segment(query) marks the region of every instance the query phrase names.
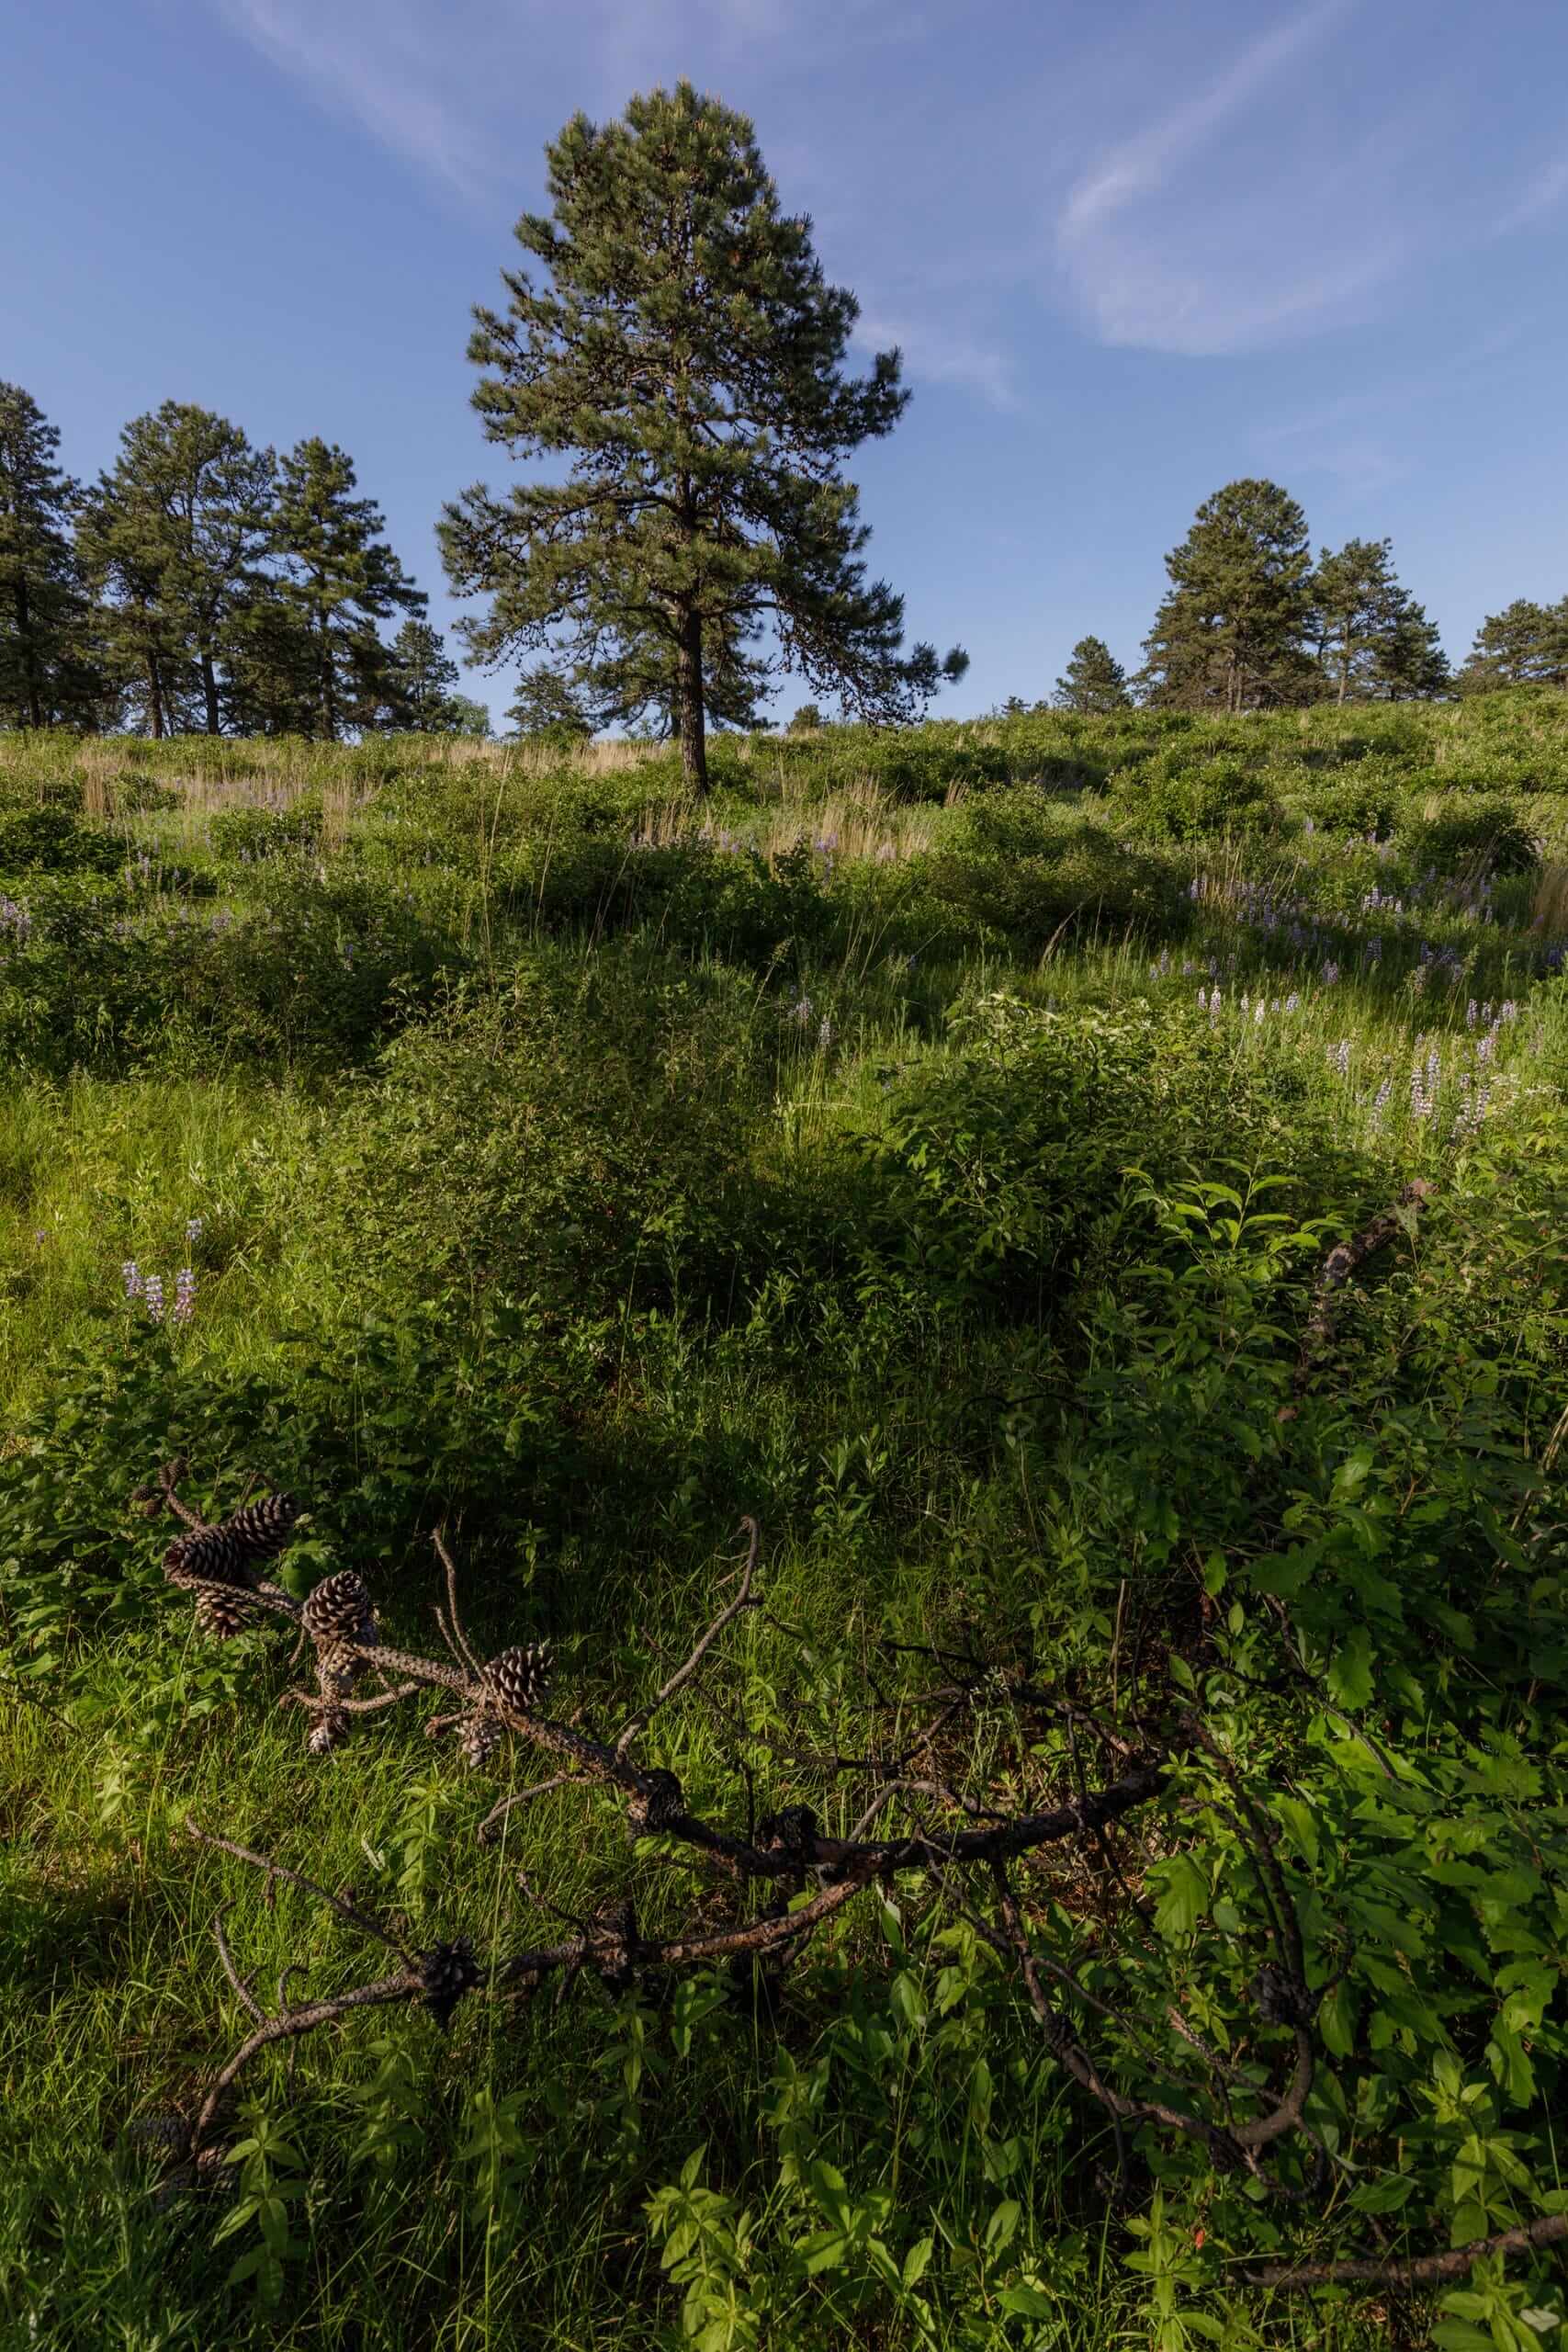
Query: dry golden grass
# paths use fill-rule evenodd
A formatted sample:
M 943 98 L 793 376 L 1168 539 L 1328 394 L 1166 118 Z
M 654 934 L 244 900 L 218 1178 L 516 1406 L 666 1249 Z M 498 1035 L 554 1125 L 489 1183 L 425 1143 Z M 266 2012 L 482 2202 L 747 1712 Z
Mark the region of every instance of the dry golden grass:
M 1543 862 L 1538 872 L 1531 902 L 1532 927 L 1539 927 L 1544 935 L 1559 934 L 1568 929 L 1568 862 Z

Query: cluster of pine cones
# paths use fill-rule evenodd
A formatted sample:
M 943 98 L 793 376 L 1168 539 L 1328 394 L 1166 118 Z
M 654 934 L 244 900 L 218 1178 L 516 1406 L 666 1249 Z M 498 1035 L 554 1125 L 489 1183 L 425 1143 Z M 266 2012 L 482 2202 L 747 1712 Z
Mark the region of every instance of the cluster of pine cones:
M 164 1573 L 175 1586 L 224 1589 L 198 1589 L 195 1611 L 197 1625 L 213 1639 L 227 1640 L 242 1630 L 253 1611 L 250 1597 L 253 1571 L 286 1548 L 299 1511 L 296 1500 L 287 1494 L 277 1494 L 245 1507 L 220 1524 L 192 1530 L 171 1544 L 164 1557 Z
M 318 1688 L 323 1700 L 338 1702 L 347 1699 L 365 1670 L 365 1662 L 349 1645 L 361 1648 L 377 1646 L 378 1630 L 368 1588 L 355 1570 L 342 1570 L 329 1576 L 314 1588 L 303 1604 L 300 1622 L 315 1646 Z M 307 1738 L 308 1752 L 316 1757 L 327 1754 L 346 1736 L 351 1720 L 341 1704 L 331 1704 L 317 1713 Z
M 483 1676 L 498 1707 L 526 1713 L 536 1708 L 548 1685 L 547 1645 L 525 1645 L 509 1647 L 486 1664 Z M 482 1705 L 466 1717 L 458 1733 L 458 1748 L 470 1769 L 482 1769 L 499 1743 L 503 1726 L 495 1708 Z

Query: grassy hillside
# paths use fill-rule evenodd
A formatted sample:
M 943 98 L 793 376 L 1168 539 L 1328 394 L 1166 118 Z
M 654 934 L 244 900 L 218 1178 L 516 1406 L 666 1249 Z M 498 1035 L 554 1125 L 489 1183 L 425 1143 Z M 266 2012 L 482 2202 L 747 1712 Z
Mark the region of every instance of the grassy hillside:
M 1560 1453 L 1568 1419 L 1568 701 L 1550 695 L 1235 720 L 1047 718 L 720 743 L 709 803 L 683 806 L 671 756 L 614 745 L 571 759 L 508 747 L 0 739 L 0 2331 L 20 2346 L 820 2347 L 1424 2344 L 1532 2352 L 1561 2321 L 1568 2167 L 1568 1589 Z M 735 1597 L 741 1515 L 759 1521 L 758 1591 L 631 1751 L 677 1778 L 692 1815 L 744 1842 L 804 1804 L 822 1838 L 907 1832 L 913 1844 L 774 1965 L 654 1962 L 677 1928 L 716 1935 L 836 1883 L 818 1855 L 769 1884 L 719 1871 L 581 1763 L 479 1840 L 500 1795 L 563 1769 L 514 1725 L 474 1770 L 415 1695 L 314 1758 L 280 1613 L 213 1642 L 161 1565 L 177 1526 L 131 1495 L 176 1455 L 204 1520 L 288 1490 L 306 1512 L 274 1569 L 287 1607 L 344 1569 L 370 1586 L 383 1642 L 441 1657 L 433 1531 L 445 1527 L 475 1649 L 549 1641 L 548 1721 L 607 1742 Z M 189 2125 L 253 2018 L 384 1976 L 387 1948 L 323 1901 L 187 1834 L 188 1822 L 335 1891 L 416 1954 L 468 1938 L 490 1978 L 443 2023 L 417 1998 L 344 2013 L 248 2066 L 188 2186 Z M 994 1870 L 951 1860 L 955 1835 L 1073 1804 L 1146 1767 L 1148 1798 Z M 1393 2267 L 1509 2232 L 1534 2236 L 1436 2278 Z M 508 1957 L 578 1939 L 571 1964 L 503 1982 Z M 1359 2261 L 1376 2275 L 1314 2288 L 1310 2266 Z

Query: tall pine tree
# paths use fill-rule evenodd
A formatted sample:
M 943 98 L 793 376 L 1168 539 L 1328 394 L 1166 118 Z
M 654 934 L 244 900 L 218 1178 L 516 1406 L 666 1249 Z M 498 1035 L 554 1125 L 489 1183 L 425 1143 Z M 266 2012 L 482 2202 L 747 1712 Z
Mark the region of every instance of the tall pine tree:
M 1053 699 L 1058 708 L 1086 714 L 1106 714 L 1132 707 L 1124 671 L 1101 639 L 1089 635 L 1075 644 L 1064 674 L 1058 678 Z
M 1189 709 L 1216 707 L 1230 712 L 1314 698 L 1316 673 L 1308 650 L 1313 621 L 1311 553 L 1304 514 L 1295 500 L 1272 482 L 1245 478 L 1228 484 L 1200 506 L 1189 536 L 1165 560 L 1171 583 L 1145 647 L 1146 662 L 1140 682 L 1151 706 Z
M 170 401 L 125 426 L 115 468 L 102 477 L 91 503 L 85 544 L 111 598 L 110 628 L 141 687 L 153 734 L 189 720 L 216 735 L 224 726 L 222 673 L 237 656 L 237 634 L 270 537 L 275 458 L 271 449 L 254 450 L 240 427 L 197 406 Z
M 632 99 L 622 120 L 599 128 L 578 115 L 547 151 L 552 215 L 524 215 L 515 235 L 546 283 L 521 268 L 505 274 L 507 313 L 479 310 L 468 356 L 486 372 L 473 398 L 488 436 L 521 458 L 571 453 L 565 481 L 526 483 L 502 499 L 477 484 L 446 510 L 441 539 L 457 593 L 491 598 L 489 616 L 467 630 L 479 659 L 550 647 L 626 699 L 626 674 L 669 680 L 687 783 L 703 789 L 714 669 L 728 664 L 730 689 L 788 666 L 869 718 L 903 719 L 965 662 L 959 648 L 942 665 L 928 644 L 902 657 L 903 600 L 865 574 L 857 493 L 841 467 L 858 445 L 889 433 L 907 405 L 896 351 L 879 356 L 864 379 L 842 372 L 858 307 L 852 294 L 825 283 L 806 219 L 784 213 L 748 120 L 684 84 Z
M 278 565 L 276 613 L 265 597 L 250 616 L 257 636 L 268 646 L 276 696 L 288 699 L 306 732 L 331 740 L 375 722 L 388 695 L 389 653 L 375 625 L 398 611 L 421 615 L 427 602 L 383 537 L 384 518 L 373 499 L 355 496 L 356 472 L 344 450 L 311 437 L 282 458 L 271 546 Z
M 1406 698 L 1441 692 L 1450 673 L 1434 625 L 1394 575 L 1390 540 L 1351 540 L 1337 552 L 1323 550 L 1313 582 L 1319 662 L 1328 689 L 1338 702 L 1362 698 Z
M 93 664 L 89 603 L 72 534 L 81 492 L 56 461 L 60 436 L 28 392 L 17 385 L 0 382 L 0 721 L 29 729 L 56 724 L 99 724 L 107 718 L 104 681 Z

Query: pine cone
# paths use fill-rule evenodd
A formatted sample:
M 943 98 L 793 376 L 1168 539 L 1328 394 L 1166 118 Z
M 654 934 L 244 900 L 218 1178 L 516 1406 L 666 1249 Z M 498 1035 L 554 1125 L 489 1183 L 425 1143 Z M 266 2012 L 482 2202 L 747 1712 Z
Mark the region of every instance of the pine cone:
M 486 1665 L 485 1677 L 503 1706 L 519 1713 L 532 1712 L 542 1697 L 548 1683 L 547 1645 L 525 1645 L 507 1648 Z
M 783 1807 L 759 1823 L 756 1831 L 756 1844 L 760 1850 L 804 1859 L 809 1853 L 819 1826 L 814 1811 L 805 1804 Z
M 450 1943 L 439 1944 L 422 1957 L 421 1971 L 424 2004 L 445 2031 L 458 2001 L 480 1984 L 481 1974 L 470 1939 L 464 1936 Z
M 588 1959 L 606 1988 L 617 1992 L 628 1989 L 635 1978 L 635 1954 L 638 1939 L 638 1925 L 634 1905 L 629 1900 L 612 1905 L 599 1914 L 592 1924 L 592 1939 Z
M 192 1531 L 175 1540 L 164 1552 L 164 1566 L 166 1577 L 177 1586 L 204 1581 L 235 1584 L 245 1582 L 244 1552 L 222 1526 Z
M 287 1547 L 299 1514 L 298 1501 L 288 1494 L 279 1492 L 235 1512 L 218 1532 L 227 1536 L 245 1557 L 257 1560 L 270 1558 Z
M 1283 1969 L 1271 1962 L 1265 1962 L 1258 1970 L 1251 1989 L 1260 2015 L 1268 2022 L 1304 2028 L 1311 2025 L 1316 2005 L 1307 1988 Z
M 654 1769 L 644 1775 L 645 1787 L 631 1798 L 627 1810 L 629 1822 L 639 1834 L 654 1834 L 666 1828 L 683 1815 L 686 1809 L 683 1791 L 676 1775 L 665 1770 Z
M 319 1647 L 344 1642 L 372 1646 L 377 1639 L 375 1617 L 368 1589 L 357 1572 L 347 1568 L 328 1576 L 317 1585 L 304 1601 L 300 1616 L 304 1628 Z
M 459 1731 L 457 1744 L 466 1764 L 472 1770 L 481 1770 L 489 1761 L 500 1740 L 502 1729 L 491 1715 L 480 1712 L 466 1718 Z
M 252 1613 L 250 1604 L 240 1589 L 231 1592 L 203 1590 L 197 1598 L 194 1613 L 197 1627 L 210 1638 L 220 1641 L 231 1639 L 243 1630 Z
M 328 1709 L 317 1715 L 311 1724 L 307 1736 L 307 1751 L 313 1757 L 324 1756 L 342 1744 L 349 1734 L 351 1718 L 340 1709 Z

